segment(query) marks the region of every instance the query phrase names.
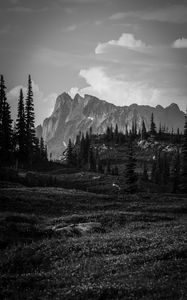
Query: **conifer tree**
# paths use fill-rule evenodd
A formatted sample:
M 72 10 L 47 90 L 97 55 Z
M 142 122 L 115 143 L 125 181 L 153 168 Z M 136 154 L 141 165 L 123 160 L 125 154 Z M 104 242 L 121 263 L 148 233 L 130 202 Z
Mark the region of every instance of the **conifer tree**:
M 24 103 L 23 92 L 21 88 L 18 102 L 18 110 L 16 124 L 16 136 L 18 147 L 18 158 L 20 161 L 24 161 L 26 158 L 26 131 L 25 112 Z
M 115 136 L 118 136 L 118 126 L 116 122 L 115 131 Z
M 3 76 L 4 75 L 1 75 L 0 80 L 0 152 L 1 160 L 3 164 L 8 164 L 11 162 L 12 154 L 12 133 L 13 135 L 12 126 L 12 121 L 11 117 L 10 106 L 8 102 L 7 103 L 5 82 Z
M 40 139 L 40 156 L 43 161 L 47 160 L 47 154 L 46 147 L 42 136 Z
M 27 154 L 29 162 L 30 163 L 32 164 L 33 154 L 34 150 L 35 136 L 35 127 L 34 123 L 35 121 L 34 104 L 33 96 L 32 83 L 31 77 L 29 74 L 28 81 L 28 85 L 26 101 L 25 113 L 26 125 L 26 138 L 27 150 Z
M 67 153 L 66 157 L 68 165 L 71 165 L 69 166 L 73 165 L 74 161 L 73 163 L 73 146 L 70 138 L 69 140 L 67 149 Z
M 132 142 L 131 140 L 128 144 L 127 153 L 127 160 L 125 169 L 124 174 L 125 178 L 125 182 L 124 191 L 128 193 L 135 193 L 137 190 L 137 177 L 135 172 L 136 164 L 136 160 L 134 155 Z
M 117 123 L 116 122 L 115 132 L 114 130 L 115 141 L 118 145 L 119 142 L 119 132 Z
M 181 153 L 181 165 L 180 182 L 180 188 L 181 192 L 186 193 L 187 193 L 187 113 L 186 111 L 185 118 L 184 133 L 182 146 Z
M 156 126 L 154 122 L 154 116 L 152 112 L 151 116 L 151 120 L 150 133 L 152 135 L 156 135 Z

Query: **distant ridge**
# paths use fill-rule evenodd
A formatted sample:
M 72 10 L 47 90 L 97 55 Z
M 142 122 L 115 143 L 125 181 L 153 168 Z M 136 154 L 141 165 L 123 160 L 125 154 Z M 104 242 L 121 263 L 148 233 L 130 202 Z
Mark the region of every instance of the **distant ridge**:
M 138 129 L 141 128 L 142 118 L 144 121 L 147 128 L 149 130 L 151 114 L 154 113 L 154 120 L 158 129 L 160 123 L 168 128 L 168 130 L 172 130 L 177 131 L 177 127 L 181 132 L 184 127 L 184 112 L 180 110 L 177 104 L 173 103 L 164 108 L 160 105 L 153 107 L 146 105 L 131 104 L 130 106 L 118 106 L 90 95 L 86 95 L 82 97 L 78 94 L 76 94 L 73 100 L 69 94 L 64 92 L 64 93 L 58 96 L 51 116 L 45 119 L 42 126 L 38 127 L 36 131 L 38 136 L 42 136 L 47 144 L 49 153 L 52 153 L 52 158 L 56 159 L 60 157 L 70 138 L 74 140 L 79 131 L 85 133 L 91 126 L 94 133 L 102 133 L 106 131 L 107 126 L 112 125 L 114 128 L 117 123 L 120 131 L 125 131 L 126 125 L 128 129 L 132 129 L 132 123 L 136 120 Z

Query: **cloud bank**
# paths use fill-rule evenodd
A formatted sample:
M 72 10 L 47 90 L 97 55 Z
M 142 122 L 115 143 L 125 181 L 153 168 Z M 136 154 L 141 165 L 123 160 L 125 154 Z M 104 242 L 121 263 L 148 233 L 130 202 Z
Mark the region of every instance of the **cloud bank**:
M 95 54 L 100 54 L 104 53 L 112 46 L 117 46 L 126 48 L 139 51 L 143 50 L 147 47 L 146 46 L 141 40 L 137 40 L 132 33 L 123 33 L 118 40 L 111 40 L 105 43 L 99 43 L 96 48 L 95 50 Z
M 149 21 L 165 22 L 170 23 L 176 23 L 180 24 L 185 23 L 187 22 L 187 7 L 184 5 L 172 5 L 159 9 L 141 11 L 136 11 L 122 12 L 118 12 L 114 14 L 109 17 L 110 20 L 119 20 L 130 17 Z
M 187 39 L 182 37 L 183 38 L 180 38 L 175 41 L 174 42 L 172 45 L 173 48 L 187 48 Z
M 159 97 L 160 92 L 155 88 L 148 86 L 148 84 L 139 81 L 135 82 L 129 81 L 123 81 L 114 77 L 109 77 L 106 73 L 103 68 L 99 67 L 95 67 L 88 69 L 82 69 L 79 74 L 80 77 L 84 78 L 88 85 L 87 87 L 80 89 L 76 87 L 72 88 L 69 93 L 73 98 L 76 93 L 78 93 L 82 95 L 86 94 L 90 94 L 102 99 L 109 101 L 115 104 L 120 106 L 129 105 L 133 103 L 155 105 Z

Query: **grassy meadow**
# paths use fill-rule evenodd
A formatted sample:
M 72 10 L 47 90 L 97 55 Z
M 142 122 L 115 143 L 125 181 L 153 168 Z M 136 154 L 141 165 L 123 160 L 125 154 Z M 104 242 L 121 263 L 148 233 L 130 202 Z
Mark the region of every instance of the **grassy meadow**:
M 0 206 L 0 294 L 0 299 L 164 299 L 187 299 L 187 255 L 186 218 L 187 208 L 185 195 L 159 194 L 141 194 L 122 196 L 113 194 L 109 195 L 96 194 L 91 192 L 51 187 L 26 187 L 20 184 L 5 182 L 1 183 Z

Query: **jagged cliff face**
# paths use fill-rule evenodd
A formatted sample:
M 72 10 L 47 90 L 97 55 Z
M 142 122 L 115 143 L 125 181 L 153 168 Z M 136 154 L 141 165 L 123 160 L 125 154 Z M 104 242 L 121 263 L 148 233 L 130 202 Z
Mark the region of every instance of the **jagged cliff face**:
M 52 159 L 59 159 L 64 149 L 65 149 L 70 137 L 73 141 L 81 130 L 84 134 L 92 125 L 93 132 L 98 133 L 102 133 L 106 131 L 107 126 L 112 125 L 114 128 L 117 123 L 120 131 L 125 131 L 126 125 L 128 129 L 132 129 L 132 123 L 136 120 L 139 129 L 141 127 L 142 119 L 144 119 L 147 129 L 149 129 L 150 125 L 151 113 L 154 113 L 154 120 L 158 129 L 160 123 L 167 126 L 169 130 L 174 129 L 175 132 L 179 128 L 182 132 L 184 124 L 184 113 L 180 110 L 176 104 L 172 104 L 164 109 L 163 107 L 159 105 L 155 108 L 148 106 L 140 106 L 136 104 L 133 104 L 129 106 L 119 107 L 112 104 L 89 95 L 85 95 L 84 98 L 77 94 L 73 100 L 67 93 L 64 93 L 58 97 L 52 115 L 48 118 L 44 120 L 42 128 L 38 131 L 43 137 L 48 147 L 48 154 L 52 153 Z

